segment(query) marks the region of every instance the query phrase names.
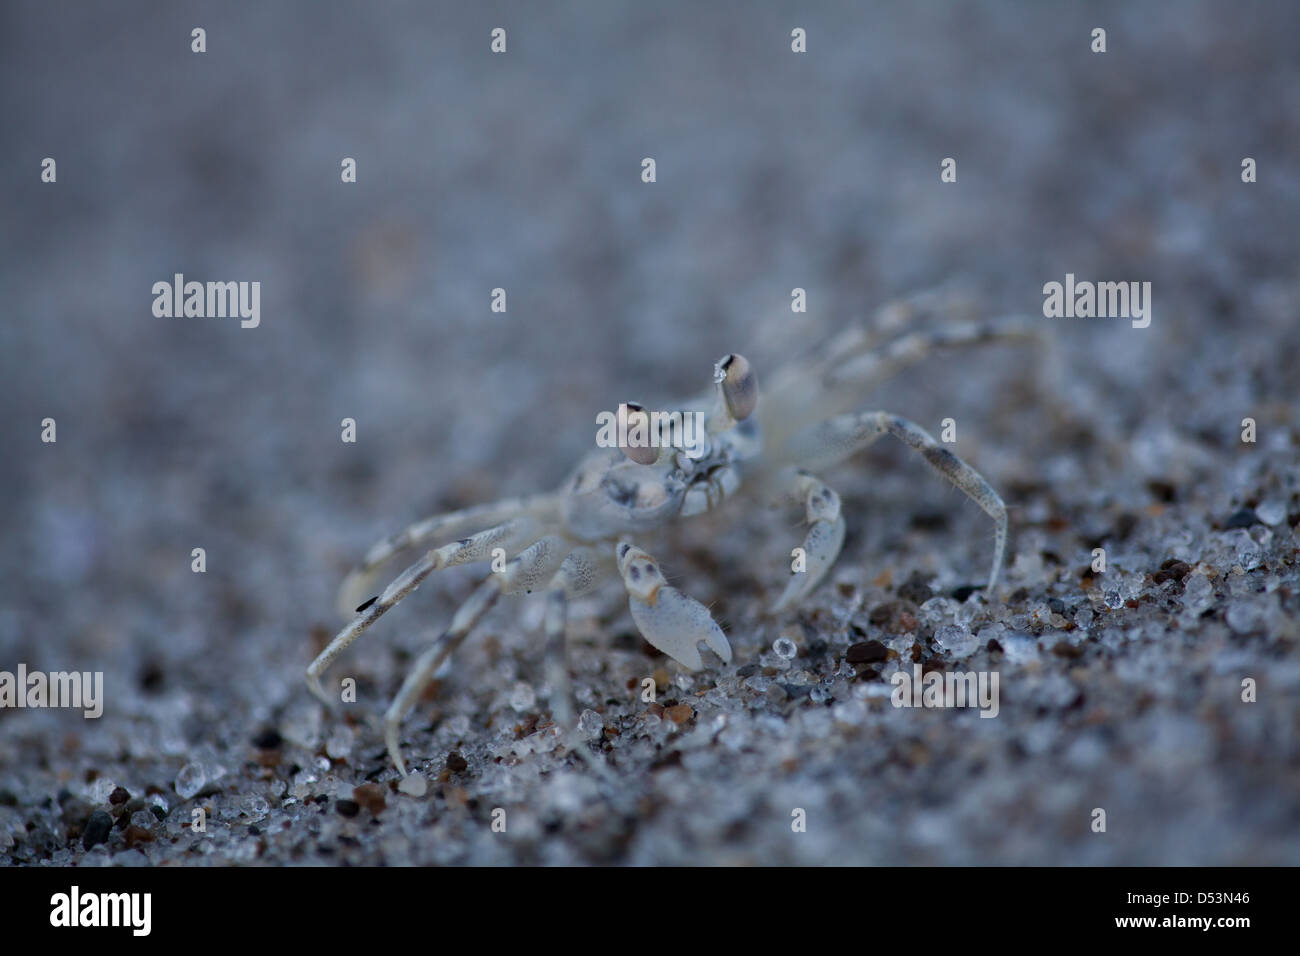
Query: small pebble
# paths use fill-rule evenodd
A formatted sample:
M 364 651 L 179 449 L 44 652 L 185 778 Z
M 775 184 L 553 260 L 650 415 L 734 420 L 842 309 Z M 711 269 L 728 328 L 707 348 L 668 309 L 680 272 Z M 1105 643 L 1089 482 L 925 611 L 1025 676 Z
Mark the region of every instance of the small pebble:
M 83 847 L 88 850 L 97 845 L 107 841 L 114 822 L 112 817 L 105 810 L 96 810 L 90 815 L 83 832 Z
M 198 763 L 191 763 L 184 766 L 178 773 L 174 784 L 176 792 L 183 798 L 192 798 L 202 790 L 206 783 L 206 773 Z
M 1259 520 L 1255 510 L 1250 508 L 1242 508 L 1230 516 L 1224 524 L 1224 529 L 1228 530 L 1240 528 L 1249 528 Z
M 852 664 L 884 662 L 887 657 L 888 650 L 884 644 L 876 639 L 851 645 L 847 650 L 845 660 Z
M 360 810 L 360 806 L 356 801 L 344 798 L 336 801 L 336 809 L 339 814 L 345 817 L 350 818 L 357 816 Z
M 536 697 L 533 687 L 525 682 L 517 682 L 512 689 L 509 699 L 510 706 L 517 712 L 523 712 L 529 710 L 535 705 Z
M 353 797 L 356 802 L 374 815 L 378 815 L 386 809 L 386 801 L 383 787 L 375 783 L 368 783 L 354 788 Z
M 468 763 L 459 752 L 453 751 L 448 754 L 446 761 L 446 765 L 447 769 L 455 773 L 461 773 L 468 769 Z
M 283 743 L 283 739 L 279 731 L 275 728 L 271 727 L 261 731 L 252 741 L 255 747 L 262 750 L 270 750 L 279 749 Z
M 919 607 L 935 595 L 925 576 L 919 572 L 913 572 L 906 582 L 900 586 L 897 593 L 900 598 L 911 601 Z
M 91 814 L 92 808 L 87 802 L 74 797 L 63 802 L 60 817 L 65 824 L 83 824 Z
M 424 777 L 418 774 L 413 774 L 406 777 L 402 778 L 398 785 L 398 790 L 405 794 L 416 797 L 420 797 L 424 796 L 427 790 L 427 782 Z
M 665 716 L 678 725 L 683 725 L 689 721 L 693 716 L 694 712 L 688 704 L 681 703 L 674 706 L 665 708 Z
M 772 648 L 776 655 L 786 660 L 791 660 L 797 656 L 798 650 L 797 645 L 787 637 L 782 636 L 776 639 L 773 643 Z
M 1269 526 L 1277 526 L 1285 521 L 1287 514 L 1285 504 L 1280 501 L 1274 500 L 1260 503 L 1256 509 L 1256 514 L 1260 522 Z

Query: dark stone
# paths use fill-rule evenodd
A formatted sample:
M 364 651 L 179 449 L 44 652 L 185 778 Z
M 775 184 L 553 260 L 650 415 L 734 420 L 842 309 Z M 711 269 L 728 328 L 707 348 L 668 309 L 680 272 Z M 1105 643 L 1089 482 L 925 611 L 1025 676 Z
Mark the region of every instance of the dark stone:
M 1164 481 L 1156 480 L 1152 480 L 1147 483 L 1148 489 L 1156 500 L 1166 503 L 1171 503 L 1175 501 L 1177 497 L 1177 488 L 1172 484 Z
M 86 802 L 75 797 L 62 804 L 61 819 L 65 824 L 79 826 L 84 824 L 89 817 L 93 808 Z
M 846 655 L 847 662 L 853 664 L 861 664 L 881 662 L 887 659 L 887 647 L 877 639 L 851 645 L 848 649 Z
M 144 692 L 153 693 L 158 691 L 162 688 L 164 681 L 164 672 L 160 664 L 156 662 L 150 662 L 141 670 L 138 678 L 140 687 Z
M 114 822 L 110 814 L 103 810 L 95 810 L 88 819 L 83 833 L 83 847 L 88 850 L 99 844 L 106 842 L 111 832 Z
M 259 749 L 264 750 L 272 750 L 280 748 L 283 742 L 283 739 L 279 731 L 273 727 L 262 729 L 252 741 L 253 745 Z
M 356 801 L 349 799 L 339 799 L 336 803 L 336 810 L 341 815 L 349 818 L 357 816 L 360 810 L 360 806 Z
M 1170 580 L 1180 581 L 1191 573 L 1191 567 L 1183 562 L 1172 559 L 1163 564 L 1161 570 L 1153 575 L 1153 582 L 1158 585 Z
M 1249 528 L 1259 521 L 1259 520 L 1253 508 L 1242 508 L 1230 516 L 1224 524 L 1224 529 L 1228 530 L 1242 528 Z
M 899 597 L 910 601 L 919 606 L 934 596 L 934 592 L 927 582 L 926 576 L 914 571 L 904 584 L 898 588 Z

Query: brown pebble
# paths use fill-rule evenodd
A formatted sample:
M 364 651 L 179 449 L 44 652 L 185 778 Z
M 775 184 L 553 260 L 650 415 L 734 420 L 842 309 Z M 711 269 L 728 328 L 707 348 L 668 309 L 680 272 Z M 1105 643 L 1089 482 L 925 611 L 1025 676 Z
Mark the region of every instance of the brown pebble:
M 133 847 L 138 843 L 149 843 L 155 840 L 154 834 L 149 830 L 140 826 L 131 825 L 126 828 L 125 833 L 125 840 L 128 848 Z
M 855 664 L 881 662 L 887 659 L 888 650 L 884 644 L 876 639 L 850 645 L 846 653 L 846 659 L 848 663 Z
M 109 796 L 109 803 L 113 805 L 119 805 L 127 802 L 130 798 L 130 794 L 127 789 L 119 786 L 114 789 Z
M 365 808 L 375 815 L 380 813 L 387 807 L 383 787 L 376 783 L 368 783 L 354 788 L 353 793 L 354 800 L 361 806 Z
M 446 761 L 446 765 L 447 769 L 455 773 L 461 773 L 468 769 L 468 763 L 463 756 L 459 752 L 453 751 L 448 754 Z
M 255 760 L 261 768 L 272 769 L 278 767 L 281 761 L 281 752 L 278 750 L 258 750 Z
M 684 725 L 694 716 L 694 712 L 688 704 L 683 703 L 672 707 L 666 708 L 664 712 L 668 718 L 678 725 Z
M 898 590 L 898 596 L 902 599 L 908 600 L 919 606 L 934 596 L 934 592 L 928 584 L 926 576 L 915 570 L 908 579 Z
M 1060 641 L 1053 647 L 1052 652 L 1057 656 L 1069 659 L 1076 659 L 1083 656 L 1085 652 L 1083 648 L 1079 646 L 1071 644 L 1065 641 Z
M 883 603 L 873 608 L 868 617 L 871 623 L 885 628 L 889 633 L 897 635 L 916 631 L 919 625 L 915 615 L 918 607 L 905 598 Z

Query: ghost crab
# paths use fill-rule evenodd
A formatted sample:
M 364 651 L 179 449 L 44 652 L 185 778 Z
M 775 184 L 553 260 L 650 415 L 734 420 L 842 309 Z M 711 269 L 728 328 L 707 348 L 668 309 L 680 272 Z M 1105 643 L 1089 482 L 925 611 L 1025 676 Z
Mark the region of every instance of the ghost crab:
M 406 771 L 399 743 L 400 724 L 441 667 L 501 595 L 544 589 L 547 596 L 544 623 L 553 719 L 563 728 L 573 720 L 564 648 L 567 601 L 590 592 L 615 573 L 623 579 L 632 619 L 647 642 L 691 670 L 702 668 L 701 640 L 727 664 L 733 656 L 727 638 L 704 605 L 667 583 L 657 561 L 633 540 L 674 521 L 717 509 L 741 491 L 802 506 L 809 527 L 802 543 L 805 570 L 792 574 L 770 611 L 779 613 L 800 601 L 820 583 L 842 547 L 846 529 L 839 496 L 816 475 L 888 434 L 900 440 L 974 501 L 995 523 L 995 546 L 987 593 L 994 595 L 1008 537 L 1005 503 L 983 477 L 919 426 L 894 414 L 873 410 L 843 412 L 866 387 L 938 350 L 1036 336 L 1026 320 L 995 322 L 945 323 L 928 331 L 900 333 L 877 348 L 867 332 L 855 326 L 809 356 L 778 371 L 767 386 L 760 406 L 757 374 L 744 357 L 731 353 L 714 365 L 714 388 L 683 407 L 704 424 L 704 440 L 693 443 L 689 454 L 656 432 L 651 439 L 590 450 L 556 492 L 479 506 L 427 518 L 377 543 L 339 588 L 340 611 L 353 618 L 309 666 L 306 677 L 311 691 L 329 704 L 319 678 L 334 659 L 434 571 L 506 554 L 510 560 L 488 576 L 458 609 L 449 626 L 419 658 L 385 715 L 385 739 L 391 759 L 403 777 Z M 470 534 L 428 551 L 376 596 L 353 608 L 372 589 L 380 569 L 400 551 Z M 651 420 L 642 406 L 628 403 L 617 412 L 626 434 L 647 434 Z M 894 323 L 917 314 L 910 308 L 894 314 Z

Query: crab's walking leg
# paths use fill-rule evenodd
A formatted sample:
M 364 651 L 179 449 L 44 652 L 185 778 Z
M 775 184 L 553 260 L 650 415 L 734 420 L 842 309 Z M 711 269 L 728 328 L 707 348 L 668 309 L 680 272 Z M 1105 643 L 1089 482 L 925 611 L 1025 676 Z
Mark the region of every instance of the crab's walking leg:
M 510 554 L 522 545 L 536 540 L 546 530 L 532 517 L 519 517 L 462 540 L 430 551 L 403 572 L 375 599 L 362 607 L 361 613 L 334 638 L 309 666 L 306 676 L 308 687 L 315 695 L 327 704 L 331 702 L 321 686 L 320 677 L 330 663 L 384 614 L 414 590 L 433 571 L 490 557 L 493 549 L 501 548 Z
M 990 595 L 995 590 L 1004 556 L 1008 527 L 1006 507 L 1000 496 L 976 470 L 964 462 L 915 423 L 883 411 L 867 411 L 834 417 L 795 437 L 787 450 L 804 467 L 819 469 L 842 460 L 866 447 L 886 433 L 891 434 L 921 454 L 930 465 L 974 501 L 995 523 L 996 533 L 994 557 L 988 585 Z
M 781 595 L 772 607 L 772 612 L 780 612 L 803 598 L 817 585 L 834 562 L 842 548 L 845 534 L 845 523 L 841 514 L 841 504 L 839 496 L 819 479 L 805 472 L 798 472 L 790 493 L 804 504 L 806 518 L 811 525 L 803 542 L 805 568 L 801 571 L 793 574 Z
M 553 720 L 558 726 L 569 729 L 573 719 L 572 697 L 567 659 L 567 626 L 568 600 L 590 593 L 598 586 L 604 574 L 613 568 L 613 560 L 606 550 L 583 546 L 570 553 L 552 579 L 548 588 L 545 618 L 545 665 Z
M 731 661 L 731 649 L 725 636 L 704 605 L 667 584 L 654 558 L 644 551 L 625 541 L 619 543 L 616 550 L 619 569 L 629 596 L 629 606 L 634 621 L 647 642 L 693 671 L 701 668 L 703 663 L 697 644 L 702 639 L 725 662 Z
M 337 601 L 339 612 L 346 619 L 354 616 L 356 606 L 373 593 L 379 570 L 397 554 L 407 549 L 427 544 L 436 539 L 456 537 L 478 528 L 490 527 L 523 514 L 531 514 L 535 517 L 545 517 L 548 506 L 553 503 L 553 495 L 522 499 L 511 499 L 432 516 L 412 524 L 405 529 L 383 539 L 370 548 L 360 564 L 348 574 L 340 586 Z
M 994 320 L 942 324 L 935 328 L 903 334 L 876 349 L 841 356 L 825 373 L 824 384 L 832 390 L 849 386 L 860 389 L 892 375 L 909 366 L 920 362 L 938 350 L 969 347 L 1000 341 L 1038 341 L 1041 336 L 1040 326 L 1023 317 L 1009 316 Z
M 491 574 L 457 610 L 450 625 L 419 658 L 385 715 L 385 738 L 389 754 L 399 772 L 406 775 L 398 738 L 402 719 L 414 705 L 448 656 L 455 651 L 501 594 L 507 594 L 543 587 L 563 562 L 571 547 L 563 536 L 552 535 L 540 539 L 509 562 L 502 571 Z

